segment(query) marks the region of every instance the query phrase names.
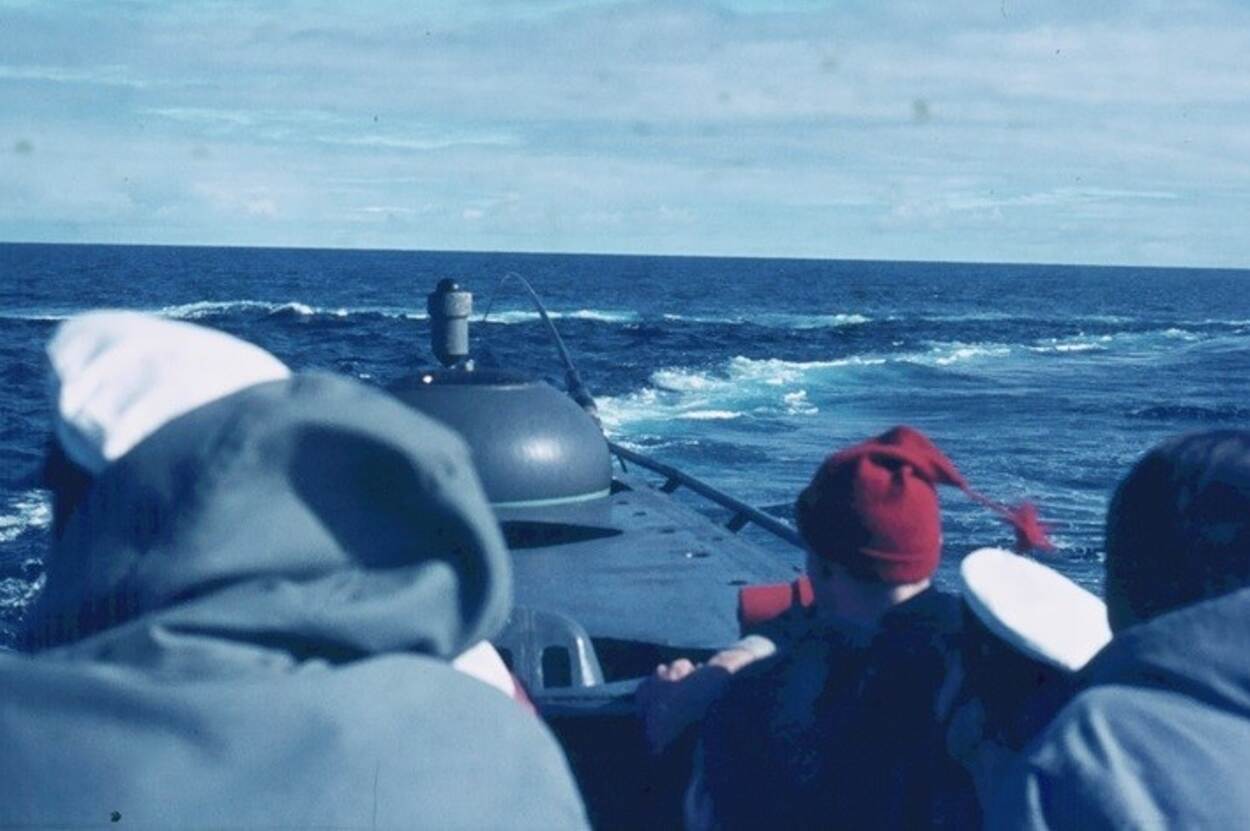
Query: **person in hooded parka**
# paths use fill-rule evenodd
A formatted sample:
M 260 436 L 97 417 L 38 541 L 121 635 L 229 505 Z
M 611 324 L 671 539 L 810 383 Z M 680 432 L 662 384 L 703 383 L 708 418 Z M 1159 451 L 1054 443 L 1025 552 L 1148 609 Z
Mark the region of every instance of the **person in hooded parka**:
M 1216 430 L 1169 440 L 1150 451 L 1119 485 L 1107 514 L 1105 600 L 1113 638 L 1081 672 L 1081 690 L 1002 778 L 988 821 L 992 828 L 1061 829 L 1250 828 L 1250 654 L 1245 647 L 1250 625 L 1250 430 Z
M 544 726 L 500 691 L 451 667 L 448 660 L 498 631 L 510 608 L 510 576 L 506 549 L 461 439 L 377 390 L 329 373 L 292 373 L 268 353 L 215 331 L 120 311 L 84 315 L 64 323 L 48 347 L 56 428 L 47 474 L 54 493 L 54 529 L 43 591 L 22 625 L 26 655 L 0 654 L 0 827 L 241 828 L 583 828 L 586 817 L 564 757 Z

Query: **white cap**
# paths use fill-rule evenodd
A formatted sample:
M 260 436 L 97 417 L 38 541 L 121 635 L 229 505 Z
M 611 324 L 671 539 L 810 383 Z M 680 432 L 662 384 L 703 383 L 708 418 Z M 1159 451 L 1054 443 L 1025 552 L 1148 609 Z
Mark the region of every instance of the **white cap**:
M 1096 596 L 1042 563 L 1000 549 L 984 548 L 969 554 L 960 564 L 960 578 L 965 602 L 986 628 L 1018 651 L 1035 660 L 1072 672 L 1079 670 L 1111 639 L 1105 604 Z
M 61 325 L 46 348 L 50 366 L 49 392 L 56 414 L 56 435 L 68 459 L 95 475 L 164 424 L 203 405 L 253 385 L 289 377 L 290 371 L 283 363 L 263 349 L 213 329 L 128 311 L 99 311 L 75 316 Z

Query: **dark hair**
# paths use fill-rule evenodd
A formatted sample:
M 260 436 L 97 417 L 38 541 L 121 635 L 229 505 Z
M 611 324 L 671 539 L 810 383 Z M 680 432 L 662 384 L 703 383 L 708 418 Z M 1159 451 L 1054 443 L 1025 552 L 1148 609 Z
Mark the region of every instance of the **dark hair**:
M 1145 455 L 1118 486 L 1108 511 L 1106 527 L 1106 595 L 1112 628 L 1117 629 L 1199 601 L 1250 586 L 1250 430 L 1217 430 L 1183 436 L 1162 443 Z

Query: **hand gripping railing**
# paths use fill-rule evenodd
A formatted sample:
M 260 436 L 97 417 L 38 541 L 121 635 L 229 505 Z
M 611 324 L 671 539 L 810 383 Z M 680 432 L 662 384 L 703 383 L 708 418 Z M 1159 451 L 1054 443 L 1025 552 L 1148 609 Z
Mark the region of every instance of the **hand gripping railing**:
M 749 523 L 754 524 L 786 542 L 799 548 L 805 547 L 797 530 L 787 523 L 737 499 L 678 469 L 657 461 L 639 452 L 626 448 L 615 442 L 608 441 L 609 449 L 617 458 L 623 470 L 627 461 L 665 477 L 665 482 L 659 489 L 669 494 L 683 486 L 733 513 L 725 527 L 735 534 Z

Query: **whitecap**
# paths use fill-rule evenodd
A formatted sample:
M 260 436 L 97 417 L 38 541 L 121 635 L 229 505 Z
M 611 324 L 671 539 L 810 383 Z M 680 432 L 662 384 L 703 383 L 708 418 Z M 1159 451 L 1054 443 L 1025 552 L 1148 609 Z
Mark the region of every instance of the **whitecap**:
M 237 311 L 255 311 L 272 312 L 278 310 L 282 305 L 263 301 L 246 300 L 214 301 L 203 300 L 190 303 L 167 306 L 155 311 L 158 315 L 170 318 L 185 320 L 194 320 L 226 314 Z
M 37 490 L 30 490 L 9 498 L 4 503 L 0 517 L 0 543 L 11 542 L 29 531 L 47 527 L 51 522 L 52 515 L 51 504 L 45 492 Z
M 1108 343 L 1114 340 L 1114 335 L 1105 335 L 1093 337 L 1079 335 L 1067 338 L 1051 338 L 1038 340 L 1032 345 L 1028 347 L 1030 351 L 1045 353 L 1077 353 L 1095 351 L 1106 351 Z
M 660 389 L 677 392 L 707 391 L 725 387 L 729 382 L 725 379 L 715 377 L 706 373 L 695 370 L 671 369 L 662 369 L 651 373 L 650 382 Z
M 767 313 L 751 317 L 737 316 L 717 316 L 670 314 L 661 315 L 664 320 L 675 322 L 726 325 L 733 326 L 749 324 L 772 328 L 804 329 L 832 328 L 861 325 L 873 322 L 871 317 L 855 313 L 843 313 L 807 315 L 779 313 Z
M 621 396 L 605 397 L 598 401 L 601 419 L 608 432 L 616 433 L 630 425 L 655 421 L 723 421 L 753 417 L 806 417 L 818 413 L 819 409 L 809 401 L 807 389 L 796 387 L 799 383 L 821 373 L 839 368 L 887 363 L 884 358 L 856 356 L 827 361 L 796 362 L 779 359 L 758 359 L 736 356 L 717 369 L 670 367 L 653 372 L 644 388 Z
M 691 410 L 675 414 L 677 418 L 688 420 L 711 421 L 730 420 L 742 417 L 743 413 L 731 410 Z
M 847 313 L 840 313 L 827 315 L 797 316 L 791 317 L 788 324 L 791 328 L 800 329 L 833 328 L 864 325 L 872 322 L 872 318 L 861 314 Z
M 301 317 L 328 316 L 342 319 L 359 314 L 374 314 L 392 318 L 424 319 L 427 315 L 410 309 L 378 306 L 321 308 L 299 301 L 277 302 L 242 299 L 238 300 L 220 301 L 203 300 L 190 303 L 167 306 L 151 312 L 168 318 L 192 321 L 238 313 L 291 314 Z
M 638 321 L 639 317 L 636 312 L 624 310 L 610 310 L 580 309 L 568 312 L 560 311 L 549 311 L 548 315 L 552 320 L 570 319 L 612 323 L 625 323 Z M 486 322 L 509 325 L 509 324 L 530 323 L 542 319 L 536 310 L 504 310 L 502 311 L 492 311 Z
M 587 309 L 582 309 L 571 312 L 557 312 L 551 315 L 557 319 L 564 318 L 612 323 L 626 323 L 638 320 L 638 313 L 630 311 L 607 311 Z
M 820 410 L 808 400 L 806 389 L 800 389 L 783 395 L 782 399 L 788 415 L 816 415 Z
M 300 316 L 312 316 L 317 314 L 317 310 L 306 304 L 298 302 L 290 302 L 284 304 L 273 310 L 273 313 L 288 312 L 292 312 Z
M 0 580 L 0 609 L 19 611 L 26 608 L 30 604 L 43 588 L 46 581 L 46 574 L 40 573 L 38 577 L 32 581 L 11 577 Z
M 745 323 L 745 319 L 739 316 L 731 317 L 723 317 L 694 315 L 672 314 L 667 313 L 662 315 L 662 319 L 674 322 L 679 322 L 709 324 L 738 325 Z
M 905 361 L 942 367 L 984 358 L 998 358 L 1010 355 L 1011 347 L 1006 344 L 990 342 L 967 343 L 957 342 L 934 342 L 927 353 L 900 357 Z
M 773 358 L 765 359 L 753 359 L 742 356 L 735 356 L 729 361 L 728 370 L 732 382 L 746 381 L 762 383 L 771 386 L 780 386 L 797 382 L 812 372 L 837 368 L 880 365 L 887 363 L 887 358 L 874 355 L 853 355 L 847 357 L 821 361 L 791 361 Z
M 627 423 L 661 417 L 664 413 L 664 408 L 659 405 L 659 395 L 654 388 L 646 387 L 637 391 L 619 396 L 602 396 L 595 399 L 601 422 L 607 432 L 614 433 Z

